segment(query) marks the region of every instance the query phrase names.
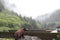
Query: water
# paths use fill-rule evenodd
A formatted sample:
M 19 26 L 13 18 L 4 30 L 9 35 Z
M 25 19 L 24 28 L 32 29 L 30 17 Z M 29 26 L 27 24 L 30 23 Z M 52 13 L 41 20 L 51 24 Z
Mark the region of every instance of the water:
M 25 36 L 25 39 L 19 39 L 22 40 L 41 40 L 41 39 L 35 36 Z

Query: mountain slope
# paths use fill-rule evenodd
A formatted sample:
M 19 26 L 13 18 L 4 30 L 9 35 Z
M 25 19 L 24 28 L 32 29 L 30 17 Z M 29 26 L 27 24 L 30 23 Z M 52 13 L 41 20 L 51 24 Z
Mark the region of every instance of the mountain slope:
M 56 29 L 59 25 L 60 27 L 60 9 L 56 10 L 53 12 L 53 13 L 41 16 L 37 17 L 37 19 L 40 23 L 41 21 L 41 25 L 42 24 L 44 29 Z
M 60 9 L 57 10 L 53 12 L 53 13 L 41 16 L 37 17 L 37 20 L 41 22 L 42 23 L 54 22 L 59 22 L 60 20 Z

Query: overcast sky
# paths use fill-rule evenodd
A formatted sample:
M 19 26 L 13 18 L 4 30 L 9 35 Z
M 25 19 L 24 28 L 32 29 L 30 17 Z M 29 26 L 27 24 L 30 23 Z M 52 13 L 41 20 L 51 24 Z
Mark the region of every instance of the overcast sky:
M 14 11 L 18 12 L 18 14 L 21 14 L 29 17 L 32 16 L 32 18 L 36 18 L 37 16 L 47 14 L 52 12 L 57 9 L 60 9 L 60 0 L 7 0 L 8 4 L 7 2 L 8 5 L 9 3 L 13 5 L 9 6 L 10 7 L 12 7 Z

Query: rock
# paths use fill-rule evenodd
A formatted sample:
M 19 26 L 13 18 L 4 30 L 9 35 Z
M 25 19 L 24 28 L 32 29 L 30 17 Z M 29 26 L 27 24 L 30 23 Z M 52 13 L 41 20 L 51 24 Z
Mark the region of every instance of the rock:
M 31 37 L 32 40 L 42 40 L 37 37 Z
M 35 36 L 27 36 L 26 34 L 25 39 L 20 38 L 22 39 L 18 39 L 20 40 L 41 40 L 41 39 Z

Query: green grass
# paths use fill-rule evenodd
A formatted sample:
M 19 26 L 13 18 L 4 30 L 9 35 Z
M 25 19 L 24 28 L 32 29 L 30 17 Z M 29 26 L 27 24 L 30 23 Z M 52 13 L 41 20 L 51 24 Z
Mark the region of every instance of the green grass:
M 12 38 L 0 38 L 0 40 L 15 40 Z
M 9 29 L 10 31 L 10 28 L 6 27 L 0 27 L 0 32 L 4 32 L 4 31 L 8 32 Z
M 0 27 L 0 32 L 10 32 L 7 30 L 15 30 L 20 29 L 18 27 L 14 28 L 4 27 Z

